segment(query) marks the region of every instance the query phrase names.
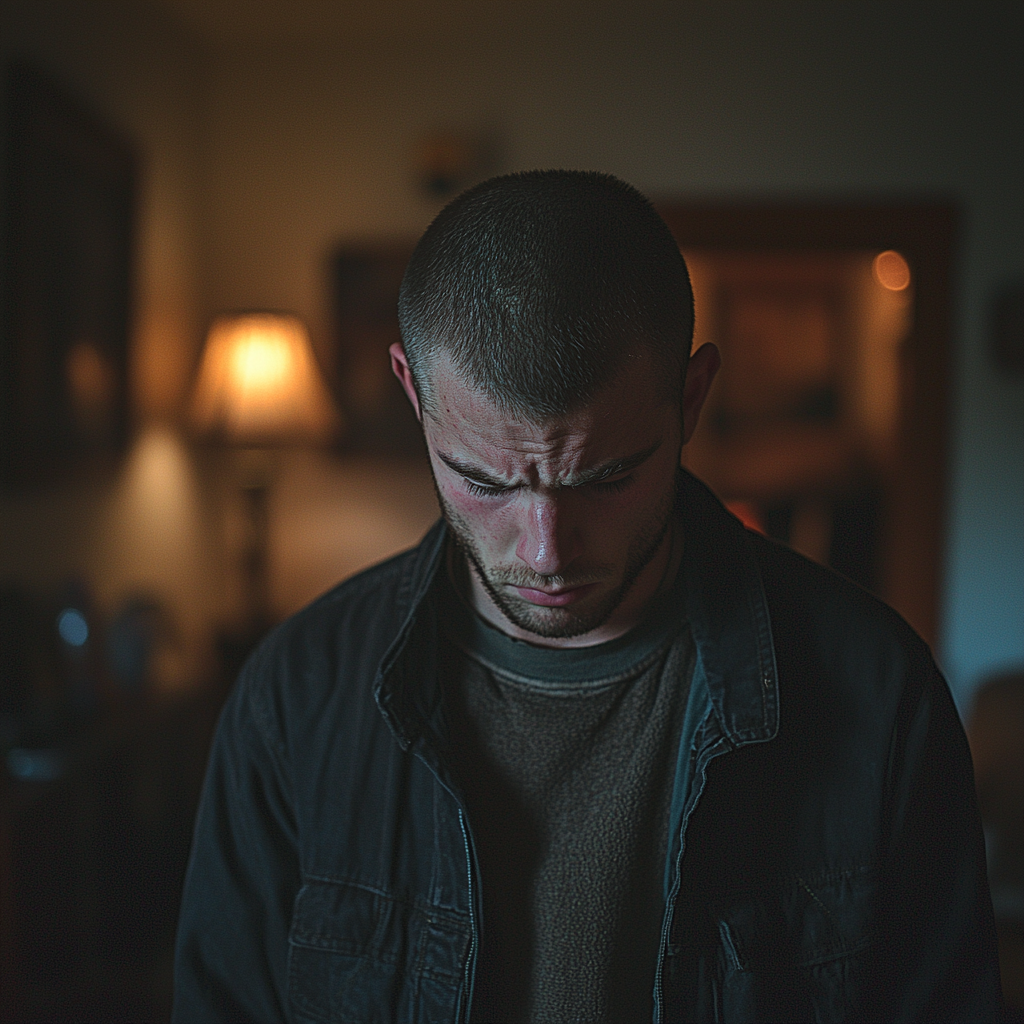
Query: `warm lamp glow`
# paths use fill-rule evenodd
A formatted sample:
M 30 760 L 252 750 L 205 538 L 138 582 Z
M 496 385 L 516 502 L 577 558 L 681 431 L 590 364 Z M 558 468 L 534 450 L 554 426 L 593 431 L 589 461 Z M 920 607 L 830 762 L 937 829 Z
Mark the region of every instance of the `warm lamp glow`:
M 329 396 L 314 357 L 304 325 L 297 317 L 274 313 L 248 313 L 218 318 L 210 329 L 193 398 L 192 419 L 202 432 L 218 433 L 237 443 L 258 443 L 326 439 L 338 430 L 338 413 Z
M 878 254 L 873 263 L 873 268 L 876 279 L 881 286 L 891 291 L 903 291 L 909 286 L 911 279 L 911 274 L 909 266 L 906 260 L 900 253 L 893 250 L 888 250 Z

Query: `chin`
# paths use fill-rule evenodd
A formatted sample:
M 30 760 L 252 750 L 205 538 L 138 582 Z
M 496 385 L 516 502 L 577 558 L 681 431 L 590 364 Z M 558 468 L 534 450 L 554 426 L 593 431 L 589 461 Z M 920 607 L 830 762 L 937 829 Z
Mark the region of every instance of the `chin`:
M 586 634 L 602 626 L 621 602 L 621 594 L 617 593 L 608 598 L 597 607 L 586 610 L 572 610 L 565 608 L 542 608 L 523 601 L 510 601 L 492 592 L 492 596 L 507 619 L 521 629 L 546 639 L 566 639 Z

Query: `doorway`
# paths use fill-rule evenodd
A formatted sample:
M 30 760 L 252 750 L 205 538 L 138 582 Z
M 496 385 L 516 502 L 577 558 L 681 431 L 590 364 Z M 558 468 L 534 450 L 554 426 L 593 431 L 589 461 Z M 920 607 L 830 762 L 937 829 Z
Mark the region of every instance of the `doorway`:
M 934 647 L 938 638 L 946 479 L 951 271 L 956 211 L 941 204 L 834 206 L 807 204 L 763 206 L 665 204 L 659 206 L 691 268 L 697 309 L 696 345 L 711 340 L 721 348 L 724 362 L 700 427 L 684 456 L 686 465 L 709 484 L 747 524 L 840 571 L 887 601 Z

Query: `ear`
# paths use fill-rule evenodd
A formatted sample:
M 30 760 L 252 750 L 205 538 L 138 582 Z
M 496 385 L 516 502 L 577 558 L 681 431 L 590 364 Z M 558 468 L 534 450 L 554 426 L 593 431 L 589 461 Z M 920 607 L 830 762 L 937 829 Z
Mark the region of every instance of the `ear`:
M 408 361 L 401 344 L 396 342 L 391 345 L 389 349 L 392 370 L 402 386 L 414 410 L 418 420 L 422 423 L 422 414 L 418 395 L 416 391 Z
M 692 437 L 698 424 L 700 415 L 715 377 L 721 365 L 721 359 L 719 351 L 715 345 L 709 343 L 703 345 L 691 355 L 687 369 L 682 401 L 683 425 L 683 444 L 687 443 Z

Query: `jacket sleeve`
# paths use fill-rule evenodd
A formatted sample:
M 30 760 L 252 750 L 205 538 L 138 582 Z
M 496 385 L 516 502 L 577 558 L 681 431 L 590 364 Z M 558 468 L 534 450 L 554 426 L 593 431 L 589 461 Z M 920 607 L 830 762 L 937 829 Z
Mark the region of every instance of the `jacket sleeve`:
M 999 978 L 994 923 L 986 873 L 984 845 L 974 789 L 972 763 L 966 738 L 946 683 L 932 663 L 920 682 L 907 688 L 892 738 L 889 765 L 888 845 L 880 891 L 881 928 L 875 997 L 879 1000 L 870 1019 L 908 1021 L 996 1021 L 1001 1019 Z
M 276 728 L 264 687 L 267 673 L 258 653 L 248 662 L 222 714 L 214 741 L 199 807 L 181 907 L 175 957 L 173 1021 L 192 1024 L 226 1021 L 284 1021 L 287 1017 L 286 973 L 289 925 L 299 877 L 295 824 L 290 797 L 291 788 L 284 744 Z

